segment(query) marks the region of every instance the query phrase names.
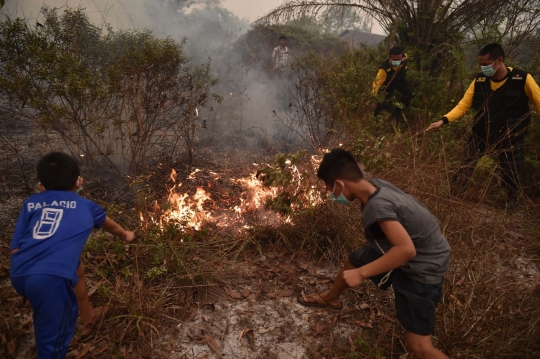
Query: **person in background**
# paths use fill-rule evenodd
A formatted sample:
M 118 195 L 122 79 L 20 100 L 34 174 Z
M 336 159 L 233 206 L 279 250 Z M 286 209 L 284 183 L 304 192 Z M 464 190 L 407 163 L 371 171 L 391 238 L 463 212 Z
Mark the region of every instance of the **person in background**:
M 289 69 L 289 50 L 287 46 L 286 47 L 287 42 L 287 38 L 283 35 L 279 37 L 279 45 L 275 47 L 273 51 L 272 56 L 273 71 L 283 72 Z
M 373 83 L 372 91 L 374 95 L 378 95 L 381 89 L 385 92 L 383 101 L 377 104 L 374 113 L 375 117 L 383 111 L 387 111 L 394 118 L 397 123 L 405 123 L 405 118 L 402 109 L 398 106 L 391 103 L 391 98 L 395 91 L 399 92 L 401 96 L 400 102 L 405 109 L 408 109 L 413 96 L 413 85 L 406 79 L 407 71 L 407 56 L 400 47 L 392 47 L 389 51 L 389 58 L 381 63 L 375 79 Z
M 496 43 L 490 43 L 482 48 L 478 54 L 478 60 L 481 72 L 477 74 L 458 105 L 439 120 L 429 125 L 428 130 L 435 130 L 450 122 L 454 122 L 465 114 L 472 107 L 476 112 L 471 134 L 468 140 L 465 150 L 465 157 L 459 169 L 451 178 L 453 195 L 461 196 L 480 158 L 487 154 L 497 154 L 502 174 L 502 181 L 507 192 L 507 199 L 506 206 L 507 210 L 515 209 L 519 202 L 519 196 L 521 185 L 520 171 L 524 162 L 524 141 L 531 119 L 531 110 L 528 102 L 532 101 L 538 113 L 540 113 L 540 89 L 532 75 L 525 71 L 505 65 L 505 54 L 502 47 Z

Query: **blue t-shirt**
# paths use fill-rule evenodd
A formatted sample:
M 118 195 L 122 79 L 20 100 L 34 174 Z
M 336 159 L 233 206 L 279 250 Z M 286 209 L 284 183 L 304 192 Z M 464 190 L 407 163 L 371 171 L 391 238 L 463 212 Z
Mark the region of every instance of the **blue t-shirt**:
M 100 206 L 93 202 L 79 196 L 76 192 L 64 191 L 45 191 L 29 197 L 25 202 L 18 219 L 10 249 L 20 249 L 11 257 L 11 277 L 17 277 L 35 274 L 45 274 L 57 276 L 71 280 L 74 286 L 78 281 L 76 271 L 78 267 L 80 255 L 93 228 L 101 228 L 106 218 L 106 214 Z

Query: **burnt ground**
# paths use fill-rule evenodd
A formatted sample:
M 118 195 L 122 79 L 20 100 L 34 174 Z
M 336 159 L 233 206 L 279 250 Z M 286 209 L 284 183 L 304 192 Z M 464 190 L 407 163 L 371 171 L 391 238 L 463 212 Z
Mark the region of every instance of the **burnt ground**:
M 340 250 L 330 253 L 290 240 L 291 228 L 280 230 L 283 223 L 266 211 L 247 211 L 241 222 L 230 210 L 243 198 L 249 198 L 248 189 L 236 179 L 251 176 L 261 164 L 270 162 L 276 150 L 255 135 L 249 139 L 231 136 L 224 144 L 207 143 L 196 158 L 194 169 L 200 169 L 191 180 L 183 180 L 183 190 L 192 194 L 199 185 L 211 195 L 204 207 L 219 224 L 208 223 L 202 230 L 209 237 L 223 237 L 224 241 L 239 242 L 242 250 L 223 251 L 223 243 L 214 246 L 211 242 L 201 255 L 190 255 L 186 263 L 198 262 L 205 272 L 205 280 L 196 280 L 188 273 L 189 282 L 168 282 L 165 275 L 159 280 L 132 270 L 115 274 L 102 272 L 104 267 L 123 269 L 125 261 L 143 260 L 145 241 L 136 242 L 118 251 L 104 249 L 97 254 L 93 248 L 87 248 L 83 254 L 87 263 L 87 285 L 94 305 L 111 304 L 111 310 L 89 335 L 82 336 L 80 324 L 73 340 L 69 357 L 84 358 L 405 358 L 404 333 L 395 317 L 392 291 L 380 292 L 370 282 L 347 291 L 343 297 L 344 307 L 342 311 L 306 308 L 297 303 L 296 298 L 300 293 L 320 292 L 329 287 L 349 246 L 339 245 Z M 535 206 L 511 215 L 491 206 L 477 205 L 426 194 L 422 199 L 439 218 L 453 249 L 452 265 L 445 282 L 445 295 L 439 307 L 435 343 L 453 357 L 476 358 L 496 357 L 496 353 L 509 357 L 536 357 L 540 350 L 531 340 L 539 330 L 538 288 L 540 282 L 538 242 L 540 225 Z M 34 358 L 32 338 L 31 309 L 11 288 L 7 277 L 9 266 L 8 245 L 20 206 L 28 193 L 15 158 L 5 148 L 2 188 L 0 225 L 5 230 L 1 237 L 0 283 L 0 356 L 8 358 Z M 120 191 L 110 182 L 93 180 L 87 175 L 88 189 L 87 195 L 109 208 L 118 200 L 128 207 L 134 203 L 135 195 Z M 164 184 L 157 196 L 162 199 L 170 187 L 168 176 L 171 168 L 164 168 L 154 175 Z M 133 224 L 133 212 L 114 212 L 121 223 Z M 360 233 L 355 233 L 353 247 L 364 243 Z M 21 145 L 23 154 L 43 151 Z M 299 236 L 310 236 L 299 222 L 291 226 L 302 227 Z M 397 179 L 396 183 L 407 190 L 408 182 Z M 350 214 L 349 220 L 358 223 L 359 214 Z M 185 172 L 185 165 L 179 163 L 176 167 L 179 173 Z M 252 234 L 266 228 L 271 235 Z M 144 228 L 138 227 L 138 237 L 145 237 Z M 131 304 L 127 306 L 125 296 L 130 296 Z M 336 243 L 344 239 L 329 238 Z M 96 232 L 94 239 L 104 237 Z

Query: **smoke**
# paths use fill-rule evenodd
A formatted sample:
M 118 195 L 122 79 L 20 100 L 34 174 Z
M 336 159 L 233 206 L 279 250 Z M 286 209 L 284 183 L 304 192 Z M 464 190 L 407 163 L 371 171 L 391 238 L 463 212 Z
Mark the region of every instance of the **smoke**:
M 151 29 L 158 37 L 169 37 L 179 42 L 185 41 L 183 48 L 195 66 L 210 60 L 212 72 L 221 80 L 215 91 L 224 98 L 221 104 L 213 104 L 214 113 L 202 112 L 215 126 L 202 134 L 217 140 L 232 133 L 242 135 L 250 129 L 252 135 L 254 130 L 261 136 L 272 140 L 280 131 L 277 119 L 287 108 L 287 80 L 270 78 L 267 69 L 262 69 L 254 63 L 246 63 L 241 53 L 248 50 L 237 41 L 251 28 L 249 22 L 238 17 L 223 7 L 220 0 L 66 0 L 18 0 L 7 2 L 1 12 L 11 17 L 26 18 L 31 24 L 35 21 L 39 21 L 41 7 L 45 5 L 51 8 L 83 8 L 91 21 L 100 28 L 108 24 L 115 30 L 134 29 L 134 30 Z M 263 48 L 269 44 L 261 44 L 260 53 L 270 58 L 273 48 Z
M 93 23 L 98 26 L 108 23 L 116 29 L 131 29 L 148 27 L 149 23 L 144 20 L 144 0 L 115 1 L 99 0 L 16 0 L 12 1 L 7 1 L 1 12 L 11 17 L 18 17 L 27 19 L 31 21 L 39 19 L 40 10 L 43 6 L 47 6 L 51 8 L 64 8 L 68 7 L 75 8 L 83 8 Z
M 53 8 L 83 8 L 91 21 L 98 26 L 109 24 L 114 30 L 127 29 L 151 29 L 158 37 L 170 37 L 180 43 L 185 37 L 187 41 L 186 52 L 195 58 L 200 59 L 217 54 L 230 45 L 240 36 L 248 30 L 250 25 L 246 20 L 242 20 L 221 6 L 221 0 L 118 0 L 114 1 L 106 0 L 18 0 L 7 2 L 2 12 L 12 17 L 19 17 L 34 20 L 38 20 L 40 10 L 44 5 Z

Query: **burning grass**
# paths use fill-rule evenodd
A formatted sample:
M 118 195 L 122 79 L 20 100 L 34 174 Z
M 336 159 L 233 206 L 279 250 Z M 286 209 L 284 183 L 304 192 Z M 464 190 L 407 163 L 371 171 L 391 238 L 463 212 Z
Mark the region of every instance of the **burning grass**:
M 73 357 L 104 358 L 183 358 L 216 357 L 277 358 L 286 354 L 291 358 L 396 358 L 405 353 L 403 331 L 395 319 L 392 291 L 381 292 L 368 282 L 344 295 L 345 309 L 340 313 L 313 310 L 298 306 L 295 302 L 297 293 L 321 291 L 328 287 L 345 254 L 365 243 L 360 228 L 361 211 L 355 204 L 349 208 L 321 201 L 313 176 L 313 159 L 304 155 L 296 164 L 284 157 L 267 167 L 266 180 L 271 178 L 275 187 L 266 189 L 255 176 L 256 170 L 265 167 L 250 161 L 240 169 L 221 168 L 214 163 L 201 164 L 190 174 L 165 168 L 158 174 L 134 185 L 137 195 L 133 206 L 106 204 L 109 215 L 130 228 L 139 228 L 136 242 L 126 245 L 100 233 L 93 235 L 84 253 L 93 305 L 111 304 L 111 311 L 89 336 L 76 334 L 71 353 Z M 495 196 L 489 194 L 483 204 L 449 198 L 443 193 L 446 173 L 443 148 L 437 152 L 418 136 L 392 137 L 394 151 L 392 165 L 377 168 L 377 176 L 389 180 L 420 199 L 440 219 L 442 228 L 452 247 L 452 263 L 444 285 L 444 297 L 439 306 L 435 336 L 437 345 L 452 357 L 482 358 L 493 357 L 533 358 L 540 354 L 538 335 L 540 328 L 539 274 L 538 270 L 540 221 L 538 206 L 532 204 L 511 215 L 501 210 Z M 4 357 L 10 357 L 10 352 L 24 355 L 31 333 L 30 310 L 6 283 L 0 290 L 0 336 Z M 266 210 L 268 204 L 282 214 Z M 281 202 L 266 200 L 269 195 Z

